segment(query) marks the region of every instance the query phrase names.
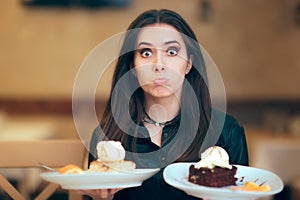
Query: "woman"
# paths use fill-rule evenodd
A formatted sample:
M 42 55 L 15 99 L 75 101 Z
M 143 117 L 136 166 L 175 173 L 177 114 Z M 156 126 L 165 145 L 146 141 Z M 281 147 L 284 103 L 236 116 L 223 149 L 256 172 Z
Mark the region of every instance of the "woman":
M 91 140 L 89 161 L 96 159 L 96 143 L 101 140 L 119 140 L 126 149 L 126 158 L 134 161 L 138 168 L 145 168 L 158 167 L 162 169 L 159 173 L 147 180 L 139 187 L 122 189 L 88 190 L 81 192 L 96 199 L 107 198 L 130 200 L 135 199 L 184 199 L 196 199 L 172 187 L 165 183 L 162 176 L 163 168 L 172 162 L 194 162 L 200 159 L 201 146 L 205 146 L 205 138 L 207 134 L 216 135 L 215 143 L 211 144 L 223 147 L 228 153 L 230 157 L 230 163 L 248 165 L 248 157 L 246 141 L 244 131 L 234 118 L 212 108 L 211 103 L 205 66 L 201 51 L 195 35 L 192 30 L 183 18 L 173 11 L 162 9 L 164 10 L 150 10 L 143 13 L 134 20 L 129 27 L 122 46 L 113 77 L 111 94 L 100 125 L 95 130 Z M 224 125 L 221 131 L 213 128 L 223 116 L 225 120 Z M 211 122 L 214 115 L 214 123 Z

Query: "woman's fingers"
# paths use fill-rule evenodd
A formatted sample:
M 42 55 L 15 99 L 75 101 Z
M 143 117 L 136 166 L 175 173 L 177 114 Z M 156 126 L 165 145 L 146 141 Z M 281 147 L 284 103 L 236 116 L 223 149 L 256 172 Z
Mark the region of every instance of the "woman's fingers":
M 98 192 L 98 196 L 99 194 L 100 198 L 108 198 L 109 194 L 109 189 L 104 189 L 102 190 L 97 190 Z
M 115 188 L 113 189 L 109 189 L 109 194 L 114 194 L 119 191 L 123 189 L 121 188 Z
M 112 189 L 104 189 L 88 190 L 77 190 L 78 193 L 82 195 L 86 195 L 90 196 L 94 199 L 105 199 L 109 197 L 111 197 L 117 192 L 121 190 L 121 188 L 114 188 Z

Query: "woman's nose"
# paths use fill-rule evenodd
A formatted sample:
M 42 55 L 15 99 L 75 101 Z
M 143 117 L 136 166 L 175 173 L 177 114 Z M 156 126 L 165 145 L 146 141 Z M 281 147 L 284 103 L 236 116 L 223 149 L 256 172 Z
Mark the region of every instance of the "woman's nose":
M 161 64 L 155 64 L 155 72 L 165 71 L 163 70 L 165 70 L 165 66 Z
M 158 52 L 156 56 L 153 65 L 154 63 L 154 71 L 157 72 L 163 71 L 165 70 L 165 66 L 162 53 L 163 52 L 159 51 Z

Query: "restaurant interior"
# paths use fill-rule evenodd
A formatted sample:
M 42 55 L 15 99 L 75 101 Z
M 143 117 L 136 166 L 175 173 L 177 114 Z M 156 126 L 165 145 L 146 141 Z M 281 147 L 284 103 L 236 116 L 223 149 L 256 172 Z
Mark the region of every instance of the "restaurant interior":
M 263 1 L 257 0 L 248 1 L 234 0 L 227 1 L 209 0 L 191 0 L 187 1 L 177 0 L 152 1 L 140 0 L 2 0 L 0 8 L 0 70 L 0 142 L 10 142 L 52 140 L 69 140 L 88 139 L 95 126 L 94 112 L 84 101 L 84 91 L 82 95 L 82 104 L 77 104 L 77 114 L 73 112 L 72 100 L 75 82 L 83 62 L 95 47 L 114 35 L 126 30 L 131 21 L 140 13 L 149 9 L 167 8 L 176 11 L 182 15 L 192 27 L 201 45 L 208 53 L 217 67 L 223 81 L 226 94 L 226 111 L 235 117 L 245 129 L 248 145 L 250 166 L 269 170 L 280 176 L 285 186 L 280 193 L 263 199 L 300 200 L 300 174 L 299 170 L 300 160 L 300 56 L 300 0 L 268 0 Z M 38 174 L 45 171 L 41 168 L 17 167 L 11 168 L 4 164 L 6 159 L 19 159 L 18 157 L 8 158 L 6 152 L 1 152 L 0 173 L 28 199 L 32 199 L 46 184 Z M 97 119 L 101 118 L 108 97 L 113 67 L 113 62 L 101 75 L 95 92 L 94 103 Z M 67 191 L 59 187 L 49 199 L 67 199 Z M 12 199 L 9 194 L 0 187 L 0 199 Z M 80 127 L 74 120 L 75 114 L 80 122 Z M 84 159 L 83 166 L 87 165 Z

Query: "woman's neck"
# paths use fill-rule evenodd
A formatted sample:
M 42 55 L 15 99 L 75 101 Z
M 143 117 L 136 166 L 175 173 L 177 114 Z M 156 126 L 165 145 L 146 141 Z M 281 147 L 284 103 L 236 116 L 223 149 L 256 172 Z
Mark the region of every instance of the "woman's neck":
M 145 108 L 147 113 L 151 118 L 152 119 L 158 122 L 164 122 L 169 121 L 176 117 L 178 114 L 180 110 L 180 104 L 179 99 L 174 96 L 166 98 L 156 98 L 146 97 Z

